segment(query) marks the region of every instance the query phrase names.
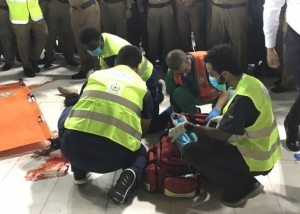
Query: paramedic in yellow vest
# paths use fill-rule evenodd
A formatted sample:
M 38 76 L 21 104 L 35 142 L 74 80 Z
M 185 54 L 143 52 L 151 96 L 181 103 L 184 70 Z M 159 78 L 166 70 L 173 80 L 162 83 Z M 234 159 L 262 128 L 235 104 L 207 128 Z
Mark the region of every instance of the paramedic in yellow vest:
M 238 56 L 234 50 L 226 44 L 221 44 L 212 48 L 205 57 L 205 61 L 207 69 L 211 76 L 218 78 L 219 82 L 235 88 L 235 93 L 232 99 L 228 103 L 223 110 L 223 116 L 216 128 L 202 127 L 189 123 L 183 123 L 175 128 L 174 133 L 171 137 L 176 137 L 177 135 L 186 131 L 194 133 L 201 137 L 197 142 L 184 145 L 183 152 L 184 159 L 204 177 L 223 188 L 224 192 L 220 198 L 221 202 L 227 206 L 238 207 L 244 204 L 247 199 L 254 197 L 262 192 L 263 186 L 256 180 L 254 176 L 263 175 L 267 175 L 272 169 L 281 156 L 281 147 L 278 129 L 272 108 L 272 103 L 268 91 L 261 81 L 255 78 L 244 74 Z
M 219 84 L 215 78 L 209 76 L 205 68 L 204 59 L 206 52 L 202 51 L 196 52 L 185 53 L 181 50 L 177 49 L 172 51 L 167 55 L 166 62 L 169 68 L 167 74 L 166 91 L 170 96 L 170 100 L 173 111 L 179 113 L 183 112 L 189 114 L 193 117 L 197 113 L 201 113 L 196 106 L 197 105 L 213 104 L 213 108 L 206 119 L 207 121 L 220 115 L 222 109 L 225 105 L 230 95 L 230 90 L 227 90 L 224 84 Z
M 105 33 L 100 34 L 100 33 L 97 29 L 88 27 L 83 29 L 80 34 L 80 41 L 90 54 L 91 56 L 99 58 L 101 68 L 104 69 L 114 67 L 115 61 L 118 53 L 121 48 L 127 45 L 131 45 L 130 43 L 123 39 L 117 36 L 111 34 Z M 147 87 L 150 92 L 152 96 L 153 104 L 153 114 L 152 123 L 148 133 L 154 133 L 166 128 L 169 121 L 170 120 L 171 108 L 169 108 L 163 112 L 164 113 L 159 114 L 159 104 L 163 101 L 164 97 L 163 93 L 164 81 L 160 80 L 156 83 L 157 75 L 157 71 L 153 65 L 143 56 L 142 60 L 138 67 L 138 73 L 141 78 L 146 82 Z M 59 88 L 60 92 L 63 92 L 69 89 L 62 90 Z M 73 92 L 73 90 L 70 91 Z
M 118 203 L 123 203 L 130 193 L 133 188 L 135 188 L 142 177 L 142 173 L 146 164 L 147 151 L 141 142 L 142 136 L 146 134 L 151 123 L 152 107 L 152 100 L 150 92 L 148 92 L 145 82 L 136 73 L 138 66 L 142 59 L 142 55 L 136 46 L 125 46 L 120 51 L 116 60 L 116 66 L 106 70 L 97 71 L 90 75 L 88 82 L 84 89 L 80 99 L 76 104 L 65 109 L 58 122 L 61 150 L 65 157 L 70 161 L 76 185 L 87 183 L 90 176 L 90 172 L 99 173 L 107 173 L 122 169 L 123 170 L 115 186 L 110 189 L 107 194 L 110 199 Z
M 41 72 L 37 62 L 40 58 L 40 56 L 46 44 L 47 40 L 48 32 L 47 25 L 44 19 L 43 14 L 39 5 L 39 0 L 27 0 L 23 1 L 7 0 L 7 4 L 9 9 L 10 19 L 14 32 L 16 36 L 18 49 L 23 65 L 23 72 L 26 77 L 35 77 L 35 74 Z M 34 35 L 35 39 L 33 46 L 33 50 L 29 52 L 30 35 L 30 31 L 32 31 Z

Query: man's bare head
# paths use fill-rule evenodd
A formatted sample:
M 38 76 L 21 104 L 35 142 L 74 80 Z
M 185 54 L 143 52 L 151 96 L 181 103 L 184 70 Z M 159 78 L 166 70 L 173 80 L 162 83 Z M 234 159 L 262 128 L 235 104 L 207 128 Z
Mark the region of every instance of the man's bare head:
M 176 74 L 186 76 L 191 70 L 191 61 L 183 51 L 178 49 L 175 49 L 168 53 L 167 57 L 166 58 L 166 62 L 169 68 Z

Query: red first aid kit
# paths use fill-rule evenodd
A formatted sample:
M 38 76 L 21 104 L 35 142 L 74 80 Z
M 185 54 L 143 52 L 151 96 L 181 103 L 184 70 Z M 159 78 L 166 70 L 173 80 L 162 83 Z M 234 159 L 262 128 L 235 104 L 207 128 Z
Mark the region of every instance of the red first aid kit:
M 191 169 L 186 161 L 184 161 L 182 156 L 176 144 L 171 142 L 170 138 L 168 136 L 168 130 L 160 139 L 159 144 L 151 145 L 148 151 L 148 162 L 145 169 L 144 180 L 145 186 L 147 191 L 152 192 L 162 192 L 166 195 L 170 197 L 194 197 L 198 190 L 200 190 L 200 182 L 197 176 L 193 174 Z M 198 114 L 195 118 L 196 123 L 200 125 L 205 125 L 205 119 L 207 115 L 202 114 Z M 190 119 L 188 115 L 185 115 L 188 121 Z M 170 123 L 169 128 L 172 126 Z

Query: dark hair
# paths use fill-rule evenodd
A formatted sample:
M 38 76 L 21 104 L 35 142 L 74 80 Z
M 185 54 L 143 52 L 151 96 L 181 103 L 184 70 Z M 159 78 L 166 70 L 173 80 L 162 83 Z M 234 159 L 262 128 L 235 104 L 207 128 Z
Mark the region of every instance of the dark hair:
M 169 52 L 166 58 L 166 62 L 168 66 L 171 70 L 179 70 L 182 64 L 187 61 L 187 57 L 185 53 L 182 50 L 176 49 Z
M 213 66 L 212 67 L 217 73 L 222 74 L 222 72 L 227 71 L 231 73 L 232 74 L 237 76 L 244 73 L 242 69 L 240 61 L 238 56 L 234 49 L 228 44 L 218 44 L 220 45 L 215 45 L 212 49 L 208 51 L 206 56 L 204 57 L 204 61 L 205 63 L 209 63 Z
M 133 69 L 136 69 L 141 62 L 142 60 L 142 55 L 140 51 L 137 47 L 130 45 L 128 45 L 121 48 L 118 53 L 116 61 L 116 65 L 126 65 Z
M 92 42 L 93 41 L 98 41 L 100 37 L 100 31 L 99 31 L 95 28 L 89 27 L 85 27 L 87 28 L 83 28 L 80 32 L 79 36 L 80 42 L 84 45 L 86 45 Z

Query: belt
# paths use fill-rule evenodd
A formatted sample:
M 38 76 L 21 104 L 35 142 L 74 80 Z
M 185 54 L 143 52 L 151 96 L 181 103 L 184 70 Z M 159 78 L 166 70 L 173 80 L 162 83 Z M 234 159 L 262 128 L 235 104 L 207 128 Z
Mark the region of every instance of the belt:
M 0 6 L 0 10 L 1 9 L 8 11 L 9 10 L 8 6 Z
M 69 1 L 67 0 L 58 0 L 59 2 L 65 4 L 69 4 Z
M 214 5 L 223 9 L 229 9 L 243 7 L 247 5 L 246 3 L 232 4 L 219 4 L 213 3 Z
M 108 3 L 112 4 L 122 2 L 124 2 L 124 0 L 102 0 L 106 3 Z
M 149 3 L 148 6 L 150 8 L 161 8 L 165 7 L 169 5 L 171 5 L 171 1 L 169 1 L 164 3 L 158 4 L 153 4 Z
M 77 6 L 73 6 L 71 7 L 75 10 L 83 10 L 95 4 L 95 0 L 91 0 L 87 2 L 80 6 L 76 7 Z

